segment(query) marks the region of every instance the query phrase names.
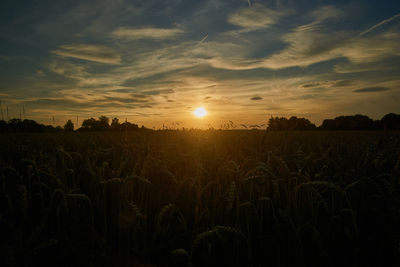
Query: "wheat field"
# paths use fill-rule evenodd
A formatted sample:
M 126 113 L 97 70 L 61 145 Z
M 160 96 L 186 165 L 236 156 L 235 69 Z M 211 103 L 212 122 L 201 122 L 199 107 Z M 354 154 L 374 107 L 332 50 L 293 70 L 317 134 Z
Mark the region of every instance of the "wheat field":
M 172 131 L 161 131 L 84 133 L 4 134 L 0 135 L 0 214 L 1 266 L 305 266 L 399 266 L 400 252 L 400 132 L 330 132 L 326 131 L 300 132 L 270 132 L 259 130 L 212 130 Z

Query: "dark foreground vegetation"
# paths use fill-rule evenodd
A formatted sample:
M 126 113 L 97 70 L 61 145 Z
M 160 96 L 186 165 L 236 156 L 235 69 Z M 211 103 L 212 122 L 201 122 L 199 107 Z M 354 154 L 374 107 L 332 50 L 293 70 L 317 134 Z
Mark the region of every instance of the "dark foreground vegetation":
M 0 140 L 0 266 L 140 266 L 144 263 L 162 266 L 399 266 L 400 224 L 400 134 L 396 132 L 341 132 L 311 131 L 305 132 L 217 131 L 164 131 L 56 133 L 38 134 L 2 134 Z

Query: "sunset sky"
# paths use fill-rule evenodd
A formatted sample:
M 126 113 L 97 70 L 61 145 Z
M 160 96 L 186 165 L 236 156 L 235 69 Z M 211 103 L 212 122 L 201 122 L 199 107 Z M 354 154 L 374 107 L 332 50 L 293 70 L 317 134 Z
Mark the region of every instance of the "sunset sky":
M 265 124 L 270 116 L 304 116 L 319 125 L 322 119 L 343 115 L 365 114 L 377 120 L 389 112 L 400 113 L 400 1 L 371 1 L 275 0 L 271 1 L 231 0 L 153 0 L 142 1 L 114 0 L 107 1 L 49 0 L 26 1 L 4 0 L 0 12 L 0 97 L 4 119 L 8 105 L 9 117 L 18 117 L 24 106 L 25 117 L 49 125 L 54 115 L 56 125 L 63 125 L 68 118 L 74 121 L 102 115 L 128 120 L 150 128 L 163 126 L 202 128 L 212 126 L 218 129 L 221 124 L 230 120 L 238 125 Z M 204 107 L 209 113 L 203 118 L 194 117 L 193 111 L 198 107 Z

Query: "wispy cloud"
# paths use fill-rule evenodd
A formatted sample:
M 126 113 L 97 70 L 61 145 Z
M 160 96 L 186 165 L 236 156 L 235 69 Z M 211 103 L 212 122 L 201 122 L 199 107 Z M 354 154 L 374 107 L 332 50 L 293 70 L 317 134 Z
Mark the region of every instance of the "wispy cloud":
M 390 58 L 394 56 L 400 56 L 400 46 L 398 45 L 400 41 L 400 33 L 390 32 L 385 33 L 381 34 L 368 38 L 358 39 L 348 44 L 347 46 L 343 47 L 338 50 L 342 55 L 346 57 L 351 61 L 355 63 L 365 63 L 378 61 L 386 58 Z
M 348 39 L 349 34 L 342 32 L 335 34 L 325 33 L 322 25 L 334 19 L 342 16 L 343 12 L 332 6 L 325 6 L 311 12 L 304 16 L 312 22 L 295 28 L 288 33 L 275 36 L 271 36 L 272 40 L 268 40 L 269 43 L 279 41 L 287 44 L 283 50 L 274 53 L 262 58 L 249 59 L 246 54 L 249 49 L 245 49 L 246 42 L 242 46 L 242 53 L 235 53 L 234 57 L 221 54 L 209 59 L 210 64 L 217 68 L 236 70 L 248 70 L 260 68 L 276 69 L 280 69 L 299 66 L 303 67 L 333 58 L 336 56 L 331 54 L 333 49 L 341 46 L 344 41 Z M 284 12 L 272 10 L 273 15 L 268 17 L 267 20 L 262 20 L 263 16 L 266 16 L 270 10 L 266 12 L 264 6 L 260 12 L 255 8 L 247 8 L 240 11 L 236 17 L 236 22 L 243 21 L 241 25 L 251 27 L 259 28 L 266 27 L 276 22 L 280 17 L 291 13 L 290 9 Z M 246 37 L 239 32 L 235 38 L 246 41 Z M 231 16 L 228 21 L 232 20 L 233 16 Z M 253 26 L 250 25 L 254 22 Z
M 335 87 L 345 87 L 349 86 L 354 85 L 354 80 L 348 79 L 347 80 L 343 80 L 337 81 L 331 86 Z
M 146 95 L 154 95 L 167 94 L 171 94 L 175 92 L 173 89 L 161 89 L 163 90 L 158 90 L 144 91 L 142 92 Z
M 343 74 L 351 73 L 372 72 L 383 72 L 388 71 L 388 70 L 397 68 L 397 63 L 391 64 L 393 63 L 385 61 L 381 61 L 379 62 L 375 62 L 372 64 L 368 62 L 366 63 L 357 63 L 351 62 L 341 63 L 335 64 L 333 69 L 336 73 Z
M 347 37 L 344 33 L 333 35 L 322 32 L 318 26 L 309 24 L 311 25 L 305 25 L 297 28 L 294 32 L 287 34 L 283 37 L 283 41 L 288 44 L 288 48 L 278 53 L 271 56 L 263 61 L 259 66 L 274 69 L 279 69 L 298 66 L 303 67 L 316 63 L 332 59 L 339 56 L 334 49 L 341 46 L 346 41 Z
M 382 87 L 376 86 L 378 87 L 369 87 L 353 90 L 353 92 L 358 93 L 365 93 L 378 92 L 390 90 L 391 89 L 386 87 Z
M 251 5 L 249 1 L 250 8 L 243 8 L 236 12 L 232 14 L 228 17 L 228 23 L 244 28 L 255 29 L 266 28 L 276 23 L 285 13 L 271 9 L 265 7 L 259 4 Z
M 87 90 L 85 91 L 77 89 L 67 89 L 65 90 L 60 90 L 57 95 L 53 95 L 24 99 L 21 103 L 29 106 L 33 108 L 40 108 L 43 106 L 50 107 L 57 107 L 61 110 L 73 111 L 77 112 L 95 110 L 96 108 L 100 108 L 109 112 L 114 109 L 127 110 L 137 108 L 139 108 L 144 105 L 151 105 L 153 104 L 151 96 L 142 94 L 122 93 L 117 93 L 114 91 L 107 89 L 102 91 L 96 90 Z
M 78 63 L 57 59 L 48 64 L 48 70 L 63 76 L 71 80 L 72 79 L 77 82 L 76 86 L 83 87 L 100 87 L 117 86 L 130 87 L 132 86 L 151 87 L 155 86 L 154 81 L 149 78 L 155 75 L 165 75 L 168 73 L 207 63 L 204 59 L 198 58 L 194 52 L 193 47 L 197 47 L 193 41 L 191 42 L 185 42 L 178 45 L 162 48 L 145 53 L 135 54 L 135 58 L 127 64 L 115 65 L 110 66 L 101 71 L 97 71 L 87 62 Z M 164 87 L 168 87 L 168 84 L 163 84 Z
M 79 44 L 70 44 L 68 45 L 61 45 L 58 49 L 51 51 L 54 54 L 61 56 L 81 59 L 91 61 L 102 63 L 115 64 L 120 64 L 121 60 L 120 54 L 114 50 L 108 47 L 99 45 Z
M 400 55 L 400 34 L 395 31 L 388 31 L 377 33 L 371 36 L 363 34 L 356 37 L 352 37 L 353 33 L 349 31 L 339 30 L 331 30 L 329 26 L 332 20 L 337 20 L 343 16 L 343 12 L 335 7 L 331 6 L 326 6 L 313 11 L 309 17 L 314 20 L 307 24 L 297 27 L 289 33 L 282 35 L 281 40 L 287 44 L 286 48 L 278 52 L 264 58 L 254 59 L 247 59 L 244 54 L 241 59 L 239 55 L 234 55 L 238 60 L 232 58 L 221 56 L 214 57 L 209 60 L 210 64 L 217 68 L 236 70 L 247 70 L 259 68 L 278 69 L 282 69 L 292 67 L 306 67 L 316 63 L 327 61 L 340 58 L 346 58 L 353 63 L 369 63 L 378 61 Z M 385 20 L 371 28 L 368 32 L 394 20 L 397 15 L 389 19 Z M 348 70 L 338 67 L 337 71 L 347 72 Z
M 121 27 L 112 32 L 112 36 L 116 38 L 136 40 L 137 39 L 169 39 L 174 38 L 184 33 L 183 29 L 173 28 L 170 29 L 166 28 L 144 27 L 139 28 Z
M 313 83 L 311 83 L 303 84 L 302 87 L 305 88 L 312 88 L 317 87 L 321 85 L 321 83 L 317 82 Z
M 346 42 L 350 34 L 343 32 L 336 32 L 333 34 L 329 32 L 325 32 L 326 27 L 323 26 L 333 20 L 337 19 L 343 16 L 343 12 L 335 7 L 333 6 L 323 6 L 311 12 L 312 22 L 298 27 L 283 36 L 281 40 L 288 44 L 287 48 L 278 53 L 267 58 L 260 64 L 264 67 L 274 69 L 278 69 L 298 66 L 303 67 L 320 62 L 332 59 L 340 56 L 336 51 L 337 48 L 343 46 Z
M 328 20 L 334 19 L 334 20 L 343 16 L 344 16 L 345 12 L 344 12 L 340 9 L 332 5 L 327 5 L 318 8 L 311 12 L 311 17 L 315 19 L 314 20 L 313 24 L 317 24 Z

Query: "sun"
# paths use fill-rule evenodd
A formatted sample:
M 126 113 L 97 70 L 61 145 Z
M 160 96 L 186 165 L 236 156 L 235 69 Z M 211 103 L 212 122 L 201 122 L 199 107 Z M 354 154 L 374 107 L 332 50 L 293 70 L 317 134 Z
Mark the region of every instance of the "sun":
M 194 116 L 196 116 L 198 118 L 202 118 L 206 116 L 208 112 L 207 111 L 206 109 L 202 107 L 200 107 L 196 108 L 193 112 Z

